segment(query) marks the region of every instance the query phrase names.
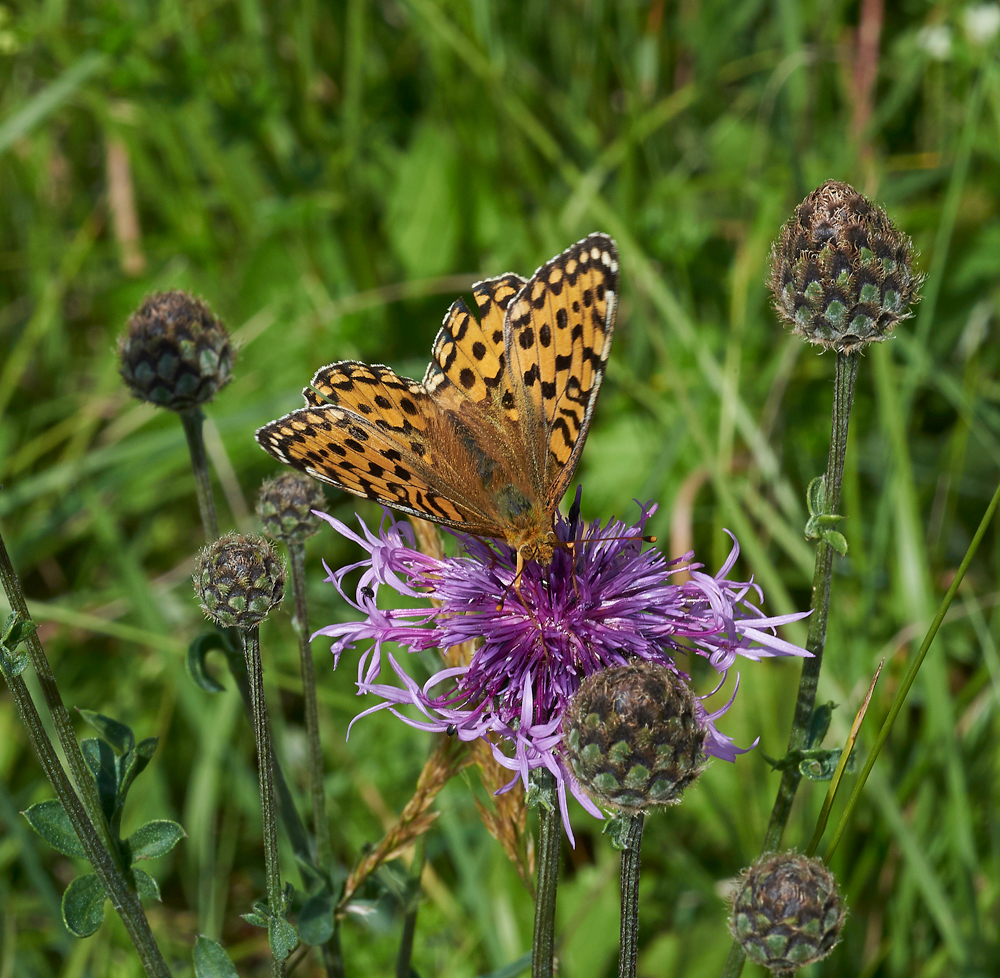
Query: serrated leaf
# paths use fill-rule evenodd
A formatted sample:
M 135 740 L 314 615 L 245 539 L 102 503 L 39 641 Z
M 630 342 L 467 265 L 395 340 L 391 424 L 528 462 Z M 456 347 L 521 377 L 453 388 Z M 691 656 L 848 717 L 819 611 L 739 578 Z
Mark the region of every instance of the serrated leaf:
M 61 803 L 56 800 L 49 800 L 31 806 L 22 813 L 33 829 L 53 847 L 62 854 L 73 857 L 86 858 L 84 849 Z
M 161 900 L 160 890 L 157 882 L 152 876 L 141 869 L 133 868 L 132 871 L 136 885 L 136 890 L 141 896 L 159 901 Z
M 207 692 L 216 693 L 224 691 L 225 687 L 210 675 L 206 669 L 205 660 L 208 652 L 214 650 L 225 650 L 225 643 L 223 635 L 217 631 L 211 631 L 198 636 L 189 644 L 186 659 L 187 671 L 196 684 Z
M 204 936 L 199 935 L 196 941 L 193 953 L 193 958 L 195 978 L 239 978 L 238 973 L 224 948 L 217 942 Z
M 75 936 L 82 938 L 90 936 L 98 930 L 104 920 L 104 904 L 107 897 L 103 884 L 95 874 L 87 874 L 73 880 L 63 894 L 62 903 L 63 920 L 68 930 Z
M 157 858 L 170 852 L 181 839 L 187 836 L 180 823 L 164 819 L 151 821 L 140 827 L 125 843 L 132 862 L 147 859 Z
M 96 712 L 79 708 L 79 712 L 85 721 L 101 735 L 120 754 L 126 753 L 135 747 L 135 739 L 134 734 L 130 727 L 125 724 Z
M 333 935 L 333 896 L 327 890 L 314 895 L 303 905 L 298 918 L 298 933 L 300 938 L 304 943 L 314 946 L 325 944 Z
M 846 556 L 848 552 L 848 543 L 846 537 L 836 530 L 828 529 L 822 532 L 822 539 L 833 549 L 842 556 Z
M 271 916 L 268 925 L 268 939 L 273 957 L 280 962 L 286 960 L 299 941 L 294 927 L 281 917 Z

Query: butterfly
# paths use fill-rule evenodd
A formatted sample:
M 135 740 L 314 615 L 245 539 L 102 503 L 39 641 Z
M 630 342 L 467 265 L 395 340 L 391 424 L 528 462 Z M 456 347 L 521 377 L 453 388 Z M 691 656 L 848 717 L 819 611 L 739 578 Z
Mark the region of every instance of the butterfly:
M 306 406 L 263 426 L 256 433 L 257 442 L 276 459 L 326 483 L 411 515 L 481 537 L 501 539 L 517 552 L 518 573 L 526 560 L 551 563 L 555 542 L 553 517 L 576 468 L 589 428 L 610 350 L 618 296 L 618 253 L 614 240 L 595 232 L 540 266 L 529 280 L 508 273 L 473 285 L 478 320 L 460 297 L 451 305 L 432 347 L 432 360 L 421 383 L 400 376 L 386 366 L 343 360 L 320 369 L 304 392 Z

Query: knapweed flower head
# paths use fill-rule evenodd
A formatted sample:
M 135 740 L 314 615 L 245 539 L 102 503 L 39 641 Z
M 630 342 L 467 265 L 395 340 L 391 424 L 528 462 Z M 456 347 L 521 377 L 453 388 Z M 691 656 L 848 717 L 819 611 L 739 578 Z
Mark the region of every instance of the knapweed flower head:
M 335 518 L 320 513 L 337 531 L 369 552 L 365 560 L 329 572 L 329 579 L 363 620 L 329 625 L 315 633 L 332 637 L 335 660 L 359 642 L 374 643 L 360 656 L 358 692 L 376 694 L 382 701 L 357 717 L 386 708 L 417 729 L 452 733 L 466 741 L 488 737 L 498 762 L 514 773 L 508 789 L 521 779 L 527 789 L 531 770 L 544 767 L 555 776 L 564 825 L 572 838 L 565 801 L 567 787 L 587 810 L 599 818 L 601 813 L 576 782 L 564 757 L 562 722 L 567 706 L 583 679 L 602 670 L 640 660 L 659 663 L 682 675 L 674 659 L 680 653 L 704 656 L 724 678 L 737 659 L 809 654 L 776 636 L 775 627 L 802 618 L 801 614 L 767 617 L 755 606 L 763 597 L 757 584 L 726 579 L 740 553 L 736 541 L 723 567 L 712 577 L 689 558 L 668 562 L 656 548 L 642 550 L 642 528 L 656 506 L 646 506 L 634 527 L 617 520 L 587 524 L 557 516 L 555 528 L 558 543 L 550 566 L 528 561 L 515 588 L 517 554 L 506 545 L 460 536 L 461 555 L 433 558 L 416 549 L 412 528 L 386 513 L 377 534 L 362 523 L 360 535 Z M 469 663 L 443 667 L 420 686 L 384 646 L 394 642 L 411 652 L 451 648 L 471 640 L 477 645 Z M 732 700 L 713 712 L 701 705 L 701 718 L 707 730 L 705 753 L 731 761 L 742 751 L 714 725 Z M 434 606 L 384 610 L 377 603 L 383 585 L 411 599 L 432 600 Z M 384 663 L 397 673 L 401 686 L 377 682 Z M 346 593 L 346 578 L 360 570 L 353 598 Z M 676 585 L 670 578 L 685 569 L 689 580 Z M 403 707 L 415 707 L 420 720 L 401 713 Z

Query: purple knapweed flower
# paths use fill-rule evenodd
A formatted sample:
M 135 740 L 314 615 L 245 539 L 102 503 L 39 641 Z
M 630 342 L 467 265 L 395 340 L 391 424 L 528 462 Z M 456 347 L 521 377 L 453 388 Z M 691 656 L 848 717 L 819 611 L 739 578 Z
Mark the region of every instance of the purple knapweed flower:
M 453 733 L 466 742 L 489 735 L 497 761 L 515 774 L 505 791 L 521 779 L 527 788 L 530 771 L 543 766 L 554 775 L 565 829 L 572 839 L 566 804 L 566 786 L 588 811 L 600 818 L 602 814 L 577 784 L 560 755 L 561 721 L 568 702 L 586 675 L 639 658 L 661 663 L 686 679 L 674 660 L 678 653 L 702 655 L 720 672 L 719 691 L 738 655 L 749 659 L 810 653 L 776 636 L 775 627 L 800 619 L 808 613 L 765 617 L 752 602 L 763 598 L 759 585 L 726 579 L 740 552 L 735 537 L 730 555 L 715 577 L 703 572 L 691 553 L 670 562 L 655 548 L 642 550 L 642 528 L 657 507 L 647 504 L 634 527 L 617 520 L 580 525 L 577 518 L 556 517 L 557 548 L 550 567 L 528 561 L 515 589 L 516 552 L 506 545 L 456 534 L 465 554 L 435 558 L 416 550 L 413 529 L 386 512 L 377 535 L 360 520 L 362 536 L 331 516 L 316 512 L 340 533 L 369 552 L 366 559 L 327 574 L 342 596 L 365 619 L 326 626 L 315 633 L 333 637 L 335 665 L 344 651 L 365 640 L 375 643 L 360 656 L 358 693 L 374 693 L 383 700 L 354 719 L 385 708 L 416 729 Z M 444 650 L 470 640 L 480 640 L 469 664 L 444 667 L 420 686 L 383 645 L 394 642 L 413 652 L 436 648 Z M 712 712 L 703 708 L 708 754 L 731 761 L 743 751 L 714 726 L 736 698 Z M 378 591 L 383 584 L 412 599 L 433 599 L 434 606 L 385 610 L 377 606 Z M 376 682 L 385 659 L 399 678 L 401 687 Z M 344 579 L 361 569 L 354 599 L 345 592 Z M 425 719 L 414 719 L 399 712 L 402 706 L 414 706 Z M 670 578 L 682 570 L 691 576 L 682 584 L 671 583 Z

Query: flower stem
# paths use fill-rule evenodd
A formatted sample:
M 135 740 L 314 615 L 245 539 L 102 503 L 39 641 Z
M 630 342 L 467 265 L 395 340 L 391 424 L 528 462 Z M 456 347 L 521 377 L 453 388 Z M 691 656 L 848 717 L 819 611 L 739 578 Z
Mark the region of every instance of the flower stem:
M 641 842 L 644 824 L 644 813 L 627 816 L 628 828 L 625 836 L 626 846 L 622 853 L 621 874 L 621 920 L 619 966 L 619 978 L 635 978 L 636 972 L 638 945 L 640 865 L 641 855 Z
M 813 714 L 826 637 L 834 551 L 826 540 L 820 540 L 816 548 L 810 617 L 806 647 L 813 657 L 803 659 L 800 681 L 788 748 L 789 752 L 806 747 Z M 839 506 L 850 419 L 859 359 L 858 353 L 837 353 L 835 373 L 830 448 L 825 483 L 824 514 L 836 514 Z M 774 851 L 779 846 L 801 778 L 797 765 L 783 771 L 761 852 Z M 722 978 L 736 978 L 742 971 L 745 957 L 739 944 L 734 942 L 722 973 Z
M 315 669 L 310 645 L 305 580 L 305 548 L 301 541 L 289 540 L 288 545 L 295 610 L 293 626 L 298 638 L 305 709 L 305 717 L 308 751 L 308 763 L 317 861 L 320 868 L 326 870 L 330 861 L 332 852 L 325 802 L 322 747 L 320 740 Z
M 271 739 L 266 707 L 259 641 L 259 625 L 243 630 L 244 648 L 251 695 L 257 752 L 263 826 L 268 904 L 272 915 L 283 916 L 283 902 L 278 855 L 277 822 L 275 812 L 275 798 Z M 272 958 L 272 975 L 279 978 L 285 974 L 284 963 Z
M 309 865 L 313 865 L 313 856 L 308 834 L 296 807 L 286 780 L 271 745 L 271 767 L 278 799 L 280 814 L 290 843 L 297 859 Z M 227 642 L 225 652 L 229 669 L 235 681 L 243 702 L 245 712 L 252 726 L 254 725 L 254 710 L 251 686 L 249 681 L 245 656 L 239 656 L 233 653 Z M 240 633 L 234 629 L 227 629 L 226 634 L 227 641 L 231 632 Z
M 426 860 L 426 835 L 419 835 L 414 846 L 414 855 L 408 880 L 406 900 L 406 912 L 396 964 L 396 978 L 410 978 L 412 971 L 412 952 L 421 892 L 421 880 Z
M 32 632 L 26 637 L 25 642 L 43 697 L 50 712 L 56 732 L 69 764 L 71 773 L 84 808 L 109 850 L 113 851 L 112 835 L 101 805 L 95 781 L 84 760 L 69 713 L 65 706 L 37 633 Z M 30 619 L 21 584 L 11 561 L 3 539 L 0 534 L 0 577 L 10 608 L 26 621 Z
M 325 801 L 323 759 L 320 737 L 315 670 L 310 644 L 305 579 L 305 549 L 302 540 L 287 540 L 295 609 L 293 626 L 298 638 L 304 702 L 307 739 L 307 755 L 313 816 L 315 845 L 315 860 L 320 871 L 325 874 L 329 871 L 332 860 L 332 850 Z M 334 934 L 321 951 L 328 978 L 342 978 L 344 971 L 339 939 L 339 920 L 334 919 Z
M 540 790 L 539 817 L 539 837 L 537 855 L 537 872 L 531 978 L 552 978 L 554 973 L 555 919 L 561 837 L 561 821 L 556 792 L 555 778 L 548 770 L 540 769 L 533 773 L 533 780 Z
M 803 749 L 806 745 L 813 714 L 826 637 L 834 551 L 826 541 L 820 540 L 816 548 L 814 576 L 808 634 L 806 647 L 813 657 L 803 659 L 802 668 L 788 750 Z M 859 357 L 857 353 L 838 353 L 835 372 L 830 452 L 825 482 L 825 514 L 836 514 L 839 505 L 847 444 L 850 413 L 853 400 Z M 761 851 L 772 851 L 779 845 L 801 777 L 797 767 L 791 766 L 783 774 Z
M 20 676 L 5 676 L 33 749 L 79 839 L 87 857 L 123 922 L 149 978 L 170 978 L 170 972 L 162 956 L 128 872 L 115 845 L 96 793 L 96 784 L 85 763 L 69 717 L 37 634 L 31 631 L 25 642 L 44 696 L 80 792 L 76 793 L 62 766 L 24 681 Z M 3 540 L 0 534 L 0 577 L 11 608 L 23 621 L 30 621 L 22 589 Z
M 207 542 L 219 538 L 219 529 L 211 483 L 203 435 L 204 414 L 199 407 L 180 412 L 181 419 L 187 439 L 195 478 L 196 492 L 200 514 Z

